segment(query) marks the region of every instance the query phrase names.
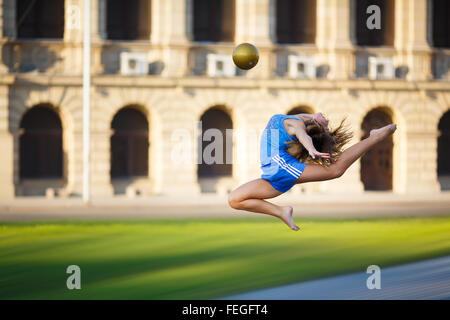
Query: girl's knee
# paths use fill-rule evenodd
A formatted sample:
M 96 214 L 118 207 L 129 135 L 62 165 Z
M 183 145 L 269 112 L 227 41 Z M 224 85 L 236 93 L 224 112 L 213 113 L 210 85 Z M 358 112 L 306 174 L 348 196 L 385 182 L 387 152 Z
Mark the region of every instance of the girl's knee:
M 231 207 L 235 209 L 240 209 L 242 208 L 240 196 L 239 198 L 233 190 L 228 196 L 228 202 L 230 206 Z

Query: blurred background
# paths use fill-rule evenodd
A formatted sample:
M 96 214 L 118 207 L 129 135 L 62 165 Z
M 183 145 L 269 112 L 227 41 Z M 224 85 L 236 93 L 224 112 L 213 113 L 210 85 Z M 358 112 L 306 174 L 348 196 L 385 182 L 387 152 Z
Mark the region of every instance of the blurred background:
M 0 212 L 0 237 L 3 283 L 9 289 L 0 293 L 0 298 L 73 297 L 64 287 L 66 265 L 80 263 L 89 289 L 76 297 L 199 298 L 216 297 L 247 290 L 364 269 L 370 264 L 389 265 L 449 254 L 450 164 L 450 1 L 441 0 L 90 0 L 91 50 L 90 208 L 82 205 L 83 181 L 83 16 L 86 0 L 0 0 Z M 278 200 L 293 205 L 296 215 L 322 216 L 325 220 L 306 222 L 305 235 L 293 237 L 280 222 L 250 219 L 207 220 L 214 216 L 236 217 L 227 206 L 226 195 L 238 185 L 260 176 L 258 138 L 272 114 L 325 113 L 333 128 L 344 118 L 355 134 L 352 144 L 366 137 L 371 129 L 393 122 L 399 126 L 393 137 L 377 145 L 337 180 L 296 186 Z M 231 156 L 232 164 L 199 164 L 198 155 L 210 144 L 202 140 L 202 132 L 210 128 L 234 130 L 223 158 Z M 259 48 L 259 64 L 249 71 L 237 70 L 230 57 L 235 46 L 247 41 Z M 173 150 L 180 142 L 173 137 L 179 128 L 188 133 L 187 150 L 190 161 L 175 164 Z M 188 220 L 131 222 L 51 222 L 62 220 L 192 217 Z M 379 6 L 381 29 L 368 29 L 369 5 Z M 350 220 L 366 217 L 369 213 L 382 220 Z M 393 218 L 399 215 L 428 218 Z M 40 219 L 45 222 L 18 222 Z
M 276 113 L 323 112 L 335 126 L 344 116 L 355 133 L 355 141 L 364 137 L 370 129 L 392 122 L 397 123 L 399 129 L 392 139 L 374 148 L 340 180 L 303 186 L 290 192 L 340 192 L 360 194 L 368 190 L 380 190 L 398 193 L 436 193 L 449 188 L 450 162 L 450 72 L 449 3 L 442 0 L 353 1 L 349 0 L 318 1 L 230 0 L 133 0 L 121 1 L 91 0 L 92 76 L 91 99 L 91 190 L 93 197 L 111 197 L 128 193 L 132 195 L 226 193 L 234 187 L 260 174 L 258 155 L 259 141 L 235 134 L 232 142 L 233 164 L 206 165 L 195 162 L 196 148 L 204 148 L 195 135 L 196 122 L 202 121 L 204 130 L 209 128 L 262 131 L 270 116 Z M 83 0 L 3 0 L 0 7 L 1 141 L 4 151 L 1 162 L 1 196 L 6 199 L 21 196 L 79 196 L 82 191 L 82 70 Z M 248 72 L 237 70 L 230 59 L 233 47 L 242 42 L 250 42 L 258 47 L 261 56 L 257 67 Z M 192 132 L 192 161 L 175 167 L 171 158 L 173 130 L 183 128 Z M 375 3 L 381 10 L 381 29 L 368 29 L 366 8 Z

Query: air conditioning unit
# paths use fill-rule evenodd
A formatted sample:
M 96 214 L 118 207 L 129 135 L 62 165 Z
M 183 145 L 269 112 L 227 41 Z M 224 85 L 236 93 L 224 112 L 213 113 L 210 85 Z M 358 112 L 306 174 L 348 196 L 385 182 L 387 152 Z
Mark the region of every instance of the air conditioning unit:
M 291 78 L 311 78 L 311 79 L 316 77 L 316 70 L 313 57 L 309 56 L 304 56 L 290 55 L 288 58 L 288 73 Z
M 123 75 L 147 75 L 149 70 L 148 58 L 146 53 L 128 52 L 122 52 L 120 55 L 120 73 Z
M 392 59 L 391 58 L 375 57 L 369 57 L 369 78 L 372 79 L 376 80 L 381 79 L 393 79 L 395 76 L 395 70 Z
M 212 54 L 212 53 L 207 55 L 207 75 L 211 77 L 232 77 L 236 75 L 236 69 L 230 55 Z

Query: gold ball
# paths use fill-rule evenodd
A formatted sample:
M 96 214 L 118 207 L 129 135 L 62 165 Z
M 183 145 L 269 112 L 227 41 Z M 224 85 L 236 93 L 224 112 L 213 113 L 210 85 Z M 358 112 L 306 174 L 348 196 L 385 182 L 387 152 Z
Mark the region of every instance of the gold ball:
M 242 43 L 235 47 L 233 54 L 233 60 L 236 66 L 241 69 L 248 70 L 254 67 L 258 63 L 259 57 L 259 53 L 256 47 L 249 43 Z

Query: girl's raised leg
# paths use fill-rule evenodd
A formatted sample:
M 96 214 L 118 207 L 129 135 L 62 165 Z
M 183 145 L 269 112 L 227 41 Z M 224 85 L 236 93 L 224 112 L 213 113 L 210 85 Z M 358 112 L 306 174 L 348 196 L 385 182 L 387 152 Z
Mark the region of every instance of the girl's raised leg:
M 271 215 L 281 219 L 284 222 L 293 230 L 297 231 L 299 227 L 295 225 L 292 216 L 293 207 L 287 206 L 279 206 L 264 200 L 278 196 L 283 193 L 271 187 L 269 182 L 263 179 L 256 179 L 240 186 L 229 194 L 229 203 L 232 208 L 239 210 L 243 210 Z
M 355 144 L 344 151 L 340 156 L 336 162 L 328 167 L 324 167 L 320 165 L 314 164 L 307 165 L 296 183 L 302 183 L 316 181 L 321 181 L 333 179 L 341 176 L 350 166 L 373 146 L 395 132 L 396 128 L 396 124 L 391 124 L 378 129 L 371 130 L 369 137 Z

